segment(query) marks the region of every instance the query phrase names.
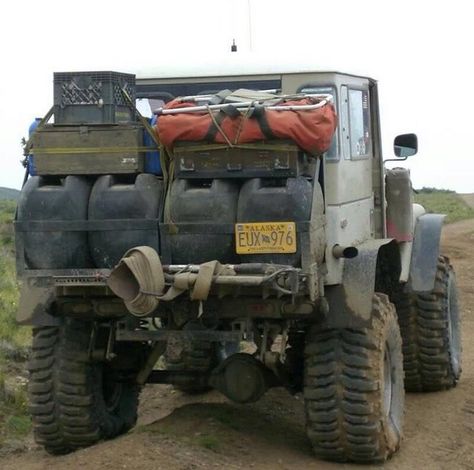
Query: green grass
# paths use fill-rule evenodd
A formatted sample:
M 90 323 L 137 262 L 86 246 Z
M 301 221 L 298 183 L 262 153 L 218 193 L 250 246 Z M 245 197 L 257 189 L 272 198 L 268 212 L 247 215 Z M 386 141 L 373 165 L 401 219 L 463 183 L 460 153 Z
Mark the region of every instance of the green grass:
M 219 452 L 221 445 L 219 439 L 216 435 L 207 433 L 203 434 L 191 432 L 189 429 L 182 430 L 180 426 L 172 422 L 168 422 L 166 419 L 163 421 L 159 421 L 159 422 L 144 426 L 137 426 L 134 430 L 135 433 L 148 433 L 155 434 L 185 442 L 197 446 L 205 448 L 214 452 Z
M 9 200 L 0 200 L 0 246 L 9 249 L 13 254 L 13 230 L 12 221 L 14 217 L 16 206 L 16 202 Z
M 4 359 L 0 357 L 0 450 L 3 446 L 8 447 L 8 443 L 15 440 L 20 440 L 29 434 L 31 427 L 31 419 L 28 412 L 27 405 L 27 398 L 26 389 L 23 384 L 12 387 L 13 386 L 6 387 L 5 384 L 8 378 L 7 370 L 9 366 Z M 9 374 L 13 376 L 16 374 Z
M 19 328 L 15 321 L 15 316 L 18 305 L 18 287 L 16 282 L 15 273 L 14 258 L 8 247 L 0 246 L 0 336 L 0 340 L 4 340 L 21 347 L 25 346 L 28 340 L 29 332 L 26 328 Z
M 474 209 L 469 206 L 458 194 L 453 191 L 445 190 L 437 190 L 433 188 L 422 188 L 415 196 L 415 202 L 424 206 L 428 213 L 439 213 L 448 215 L 447 216 L 444 223 L 450 223 L 470 218 L 474 218 Z
M 16 278 L 15 267 L 14 244 L 13 223 L 16 205 L 15 201 L 0 201 L 0 340 L 8 341 L 14 346 L 24 347 L 28 344 L 30 335 L 29 329 L 18 327 L 15 321 L 15 316 L 18 305 L 18 299 L 19 293 Z
M 15 323 L 15 316 L 18 305 L 18 286 L 16 281 L 14 249 L 13 223 L 16 205 L 15 201 L 0 200 L 0 342 L 6 343 L 15 349 L 27 347 L 30 343 L 30 328 L 20 327 Z M 6 360 L 0 348 L 0 448 L 4 446 L 7 448 L 9 443 L 15 440 L 20 440 L 30 432 L 31 426 L 31 420 L 27 411 L 27 399 L 24 384 L 16 384 L 16 376 L 23 374 L 24 364 L 17 365 Z M 8 380 L 9 386 L 4 386 Z
M 212 435 L 203 435 L 195 438 L 195 441 L 198 446 L 203 447 L 209 450 L 216 452 L 219 450 L 221 444 L 220 444 L 219 440 L 216 436 Z

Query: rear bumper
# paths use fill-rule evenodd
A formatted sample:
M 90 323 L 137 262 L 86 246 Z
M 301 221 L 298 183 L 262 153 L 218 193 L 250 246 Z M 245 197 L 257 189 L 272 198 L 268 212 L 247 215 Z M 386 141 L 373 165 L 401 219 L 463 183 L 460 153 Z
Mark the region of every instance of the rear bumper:
M 214 277 L 205 307 L 217 312 L 220 318 L 277 318 L 307 316 L 315 312 L 320 296 L 318 281 L 319 277 L 316 268 L 308 273 L 294 267 L 259 263 L 231 265 L 228 274 Z M 65 269 L 60 270 L 27 270 L 22 275 L 22 289 L 18 320 L 25 324 L 35 323 L 34 318 L 39 310 L 48 311 L 48 305 L 54 305 L 55 313 L 59 316 L 91 316 L 102 318 L 119 318 L 128 314 L 125 303 L 112 292 L 106 283 L 112 270 L 106 269 Z M 172 285 L 175 275 L 186 271 L 191 276 L 197 276 L 199 272 L 199 265 L 164 265 L 163 270 L 167 286 Z M 161 300 L 154 314 L 159 314 L 169 308 L 173 308 L 173 302 L 190 302 L 189 294 L 185 292 L 178 297 L 168 302 Z M 42 309 L 29 300 L 32 292 L 38 292 L 49 299 Z
M 264 263 L 247 263 L 243 264 L 227 265 L 232 273 L 213 277 L 213 283 L 214 291 L 221 286 L 228 290 L 234 288 L 259 288 L 266 291 L 267 295 L 273 293 L 279 297 L 287 295 L 292 296 L 309 295 L 314 301 L 317 296 L 317 292 L 314 288 L 317 278 L 316 268 L 310 272 L 304 272 L 299 268 L 286 265 L 275 265 Z M 111 272 L 111 269 L 63 269 L 59 270 L 25 270 L 20 279 L 25 286 L 40 288 L 107 287 L 107 282 Z M 189 273 L 190 279 L 199 273 L 200 265 L 164 265 L 163 270 L 167 284 L 172 284 L 176 274 Z

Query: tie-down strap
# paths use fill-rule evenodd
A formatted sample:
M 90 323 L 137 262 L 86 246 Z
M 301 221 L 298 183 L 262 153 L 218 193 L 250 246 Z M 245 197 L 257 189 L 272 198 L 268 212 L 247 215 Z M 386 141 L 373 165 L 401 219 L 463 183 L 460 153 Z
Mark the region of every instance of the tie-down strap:
M 148 315 L 156 309 L 160 301 L 168 301 L 172 300 L 189 289 L 191 299 L 200 301 L 207 300 L 215 276 L 224 275 L 231 275 L 236 273 L 228 266 L 222 265 L 217 261 L 211 261 L 201 264 L 197 273 L 185 272 L 176 274 L 170 287 L 166 290 L 163 268 L 158 253 L 152 248 L 145 245 L 128 250 L 115 268 L 111 271 L 107 284 L 114 294 L 123 299 L 128 310 L 133 314 L 139 316 Z

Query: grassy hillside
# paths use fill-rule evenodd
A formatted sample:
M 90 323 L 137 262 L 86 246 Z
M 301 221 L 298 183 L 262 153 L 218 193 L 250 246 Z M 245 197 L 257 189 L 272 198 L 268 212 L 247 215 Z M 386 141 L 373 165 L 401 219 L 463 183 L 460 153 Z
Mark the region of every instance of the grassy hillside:
M 19 197 L 20 191 L 16 189 L 1 187 L 0 188 L 0 200 L 12 200 L 17 201 Z
M 26 380 L 24 363 L 17 363 L 11 359 L 17 357 L 22 350 L 22 356 L 30 341 L 30 328 L 16 326 L 15 315 L 18 303 L 18 289 L 15 277 L 13 233 L 13 227 L 12 223 L 16 205 L 14 201 L 0 200 L 0 424 L 0 451 L 16 450 L 25 444 L 22 444 L 24 436 L 28 434 L 31 426 L 31 421 L 27 413 L 27 404 L 25 388 Z
M 24 334 L 24 330 L 17 327 L 14 320 L 16 310 L 18 302 L 18 290 L 15 275 L 14 256 L 13 227 L 12 223 L 16 204 L 12 201 L 0 201 L 0 302 L 0 340 L 11 342 L 19 345 L 23 345 L 25 340 Z
M 415 195 L 415 202 L 416 202 L 424 206 L 428 213 L 439 213 L 447 215 L 445 222 L 450 223 L 469 218 L 474 218 L 474 210 L 466 201 L 462 196 L 453 191 L 447 190 L 440 190 L 433 188 L 421 188 Z
M 460 194 L 460 195 L 462 198 L 470 207 L 474 208 L 474 193 L 469 193 L 471 194 Z

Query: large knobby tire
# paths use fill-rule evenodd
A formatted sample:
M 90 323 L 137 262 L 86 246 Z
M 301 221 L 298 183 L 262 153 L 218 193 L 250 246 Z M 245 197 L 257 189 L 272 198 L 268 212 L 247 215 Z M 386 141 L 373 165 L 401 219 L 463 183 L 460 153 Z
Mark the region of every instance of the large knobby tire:
M 29 364 L 30 379 L 28 387 L 29 409 L 32 417 L 34 434 L 37 443 L 44 446 L 49 453 L 60 454 L 91 445 L 103 439 L 111 438 L 125 432 L 136 424 L 139 387 L 133 384 L 117 382 L 112 376 L 112 372 L 108 366 L 103 363 L 91 363 L 88 352 L 91 328 L 90 323 L 66 319 L 60 327 L 41 327 L 33 330 L 32 354 Z
M 315 327 L 308 333 L 305 350 L 305 369 L 304 388 L 307 434 L 317 456 L 331 461 L 368 463 L 385 461 L 399 448 L 402 433 L 404 401 L 402 343 L 395 308 L 384 294 L 375 294 L 373 302 L 372 324 L 370 328 L 353 329 L 347 328 L 321 330 Z
M 446 257 L 439 256 L 434 289 L 430 293 L 417 294 L 404 292 L 396 296 L 396 303 L 403 343 L 404 366 L 405 372 L 405 389 L 410 392 L 421 392 L 445 390 L 455 386 L 461 374 L 461 325 L 455 277 L 453 269 Z

